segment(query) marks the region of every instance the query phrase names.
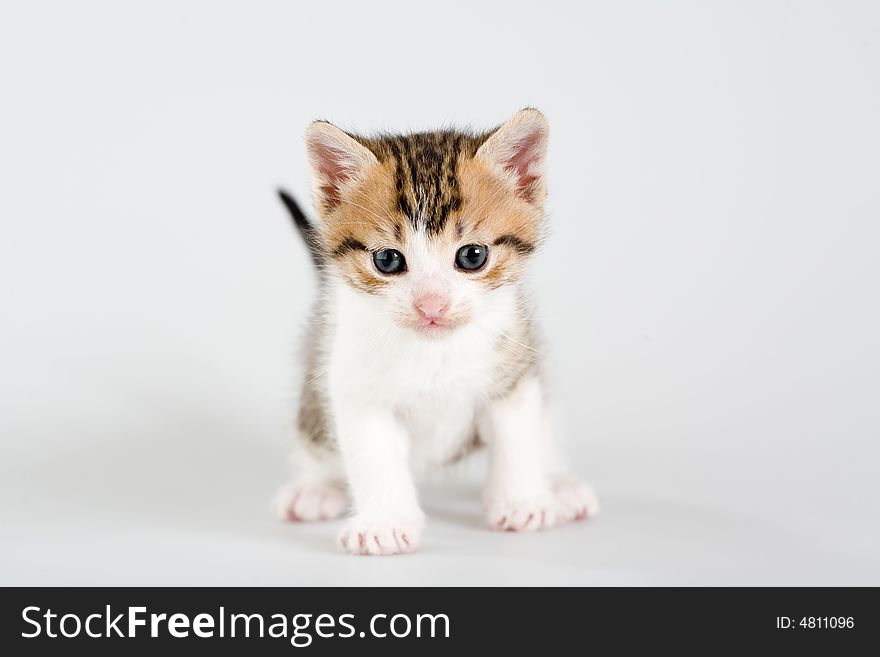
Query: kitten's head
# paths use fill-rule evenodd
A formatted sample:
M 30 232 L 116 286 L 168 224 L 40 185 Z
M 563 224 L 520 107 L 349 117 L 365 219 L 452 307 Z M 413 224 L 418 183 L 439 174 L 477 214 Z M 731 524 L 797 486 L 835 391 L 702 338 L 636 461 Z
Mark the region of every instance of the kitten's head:
M 392 321 L 431 337 L 439 337 L 471 321 L 496 291 L 517 282 L 540 237 L 545 193 L 544 165 L 548 132 L 547 121 L 539 111 L 525 108 L 496 130 L 481 134 L 446 131 L 366 138 L 347 133 L 327 122 L 314 122 L 307 131 L 306 144 L 313 172 L 316 209 L 320 215 L 319 230 L 324 262 L 350 286 L 377 299 Z

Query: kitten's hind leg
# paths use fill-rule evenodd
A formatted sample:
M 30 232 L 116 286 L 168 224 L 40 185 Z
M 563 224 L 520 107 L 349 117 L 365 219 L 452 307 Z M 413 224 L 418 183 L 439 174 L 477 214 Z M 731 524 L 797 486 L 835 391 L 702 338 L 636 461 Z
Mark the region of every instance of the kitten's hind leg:
M 562 507 L 564 516 L 577 520 L 596 516 L 600 509 L 599 500 L 592 487 L 572 474 L 568 467 L 567 460 L 563 455 L 557 440 L 557 433 L 554 421 L 554 415 L 545 403 L 544 414 L 543 456 L 544 462 L 544 469 L 552 491 L 557 500 Z
M 575 520 L 579 520 L 596 516 L 599 512 L 600 507 L 598 498 L 590 485 L 569 475 L 560 475 L 552 478 L 552 489 L 557 500 L 562 507 L 564 516 Z
M 279 519 L 293 522 L 327 520 L 336 518 L 344 514 L 350 506 L 338 453 L 329 449 L 316 453 L 304 447 L 295 454 L 295 459 L 299 472 L 291 482 L 281 488 L 272 503 L 274 513 Z

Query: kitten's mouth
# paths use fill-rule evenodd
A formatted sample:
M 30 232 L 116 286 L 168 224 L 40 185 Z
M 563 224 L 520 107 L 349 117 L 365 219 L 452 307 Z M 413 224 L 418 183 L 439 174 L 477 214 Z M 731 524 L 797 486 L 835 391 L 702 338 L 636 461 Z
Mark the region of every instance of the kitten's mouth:
M 412 314 L 400 319 L 400 323 L 404 326 L 425 337 L 435 339 L 450 335 L 459 328 L 468 324 L 472 317 L 470 313 L 465 311 L 454 312 L 437 317 L 428 317 Z
M 414 327 L 418 332 L 430 337 L 440 337 L 449 333 L 457 326 L 457 323 L 441 318 L 437 318 L 419 321 Z

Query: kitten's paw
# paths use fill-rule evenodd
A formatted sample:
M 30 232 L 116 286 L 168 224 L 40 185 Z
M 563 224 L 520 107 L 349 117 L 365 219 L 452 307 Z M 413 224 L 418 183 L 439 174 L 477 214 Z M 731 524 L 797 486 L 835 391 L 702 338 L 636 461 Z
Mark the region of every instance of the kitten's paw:
M 491 528 L 500 531 L 535 531 L 549 528 L 575 520 L 580 520 L 595 515 L 599 509 L 598 498 L 589 486 L 574 479 L 562 479 L 553 483 L 551 490 L 546 494 L 518 499 L 514 496 L 488 496 L 487 507 L 488 521 Z
M 490 527 L 495 530 L 502 531 L 535 531 L 552 527 L 564 523 L 571 519 L 566 509 L 557 499 L 554 495 L 546 495 L 534 499 L 520 500 L 492 500 L 487 505 L 487 514 Z
M 273 509 L 275 514 L 279 519 L 291 521 L 312 521 L 333 519 L 343 515 L 349 505 L 348 497 L 341 487 L 331 484 L 301 484 L 293 483 L 282 488 L 276 496 L 273 502 Z
M 354 516 L 348 522 L 340 534 L 339 539 L 339 545 L 346 552 L 358 555 L 392 555 L 413 552 L 418 546 L 425 521 L 421 517 L 403 521 L 377 520 L 364 516 Z
M 563 479 L 556 482 L 553 487 L 554 494 L 568 516 L 572 519 L 578 520 L 596 516 L 600 509 L 599 500 L 592 488 L 586 483 L 573 479 Z

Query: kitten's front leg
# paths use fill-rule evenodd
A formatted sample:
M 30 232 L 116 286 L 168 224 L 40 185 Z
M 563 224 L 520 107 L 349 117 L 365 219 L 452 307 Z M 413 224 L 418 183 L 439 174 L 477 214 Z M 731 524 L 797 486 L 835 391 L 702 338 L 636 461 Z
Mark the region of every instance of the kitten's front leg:
M 482 419 L 480 429 L 489 443 L 489 480 L 485 495 L 489 523 L 493 529 L 534 531 L 592 515 L 598 511 L 598 503 L 591 489 L 560 469 L 553 437 L 548 435 L 541 386 L 536 377 L 528 377 L 519 382 L 514 390 L 502 399 L 493 401 Z
M 335 404 L 335 418 L 339 444 L 354 503 L 355 514 L 347 523 L 340 535 L 339 541 L 342 548 L 352 554 L 387 555 L 415 551 L 425 524 L 425 517 L 418 505 L 415 486 L 408 466 L 408 436 L 390 409 L 343 402 Z

